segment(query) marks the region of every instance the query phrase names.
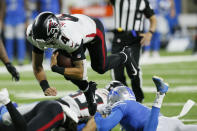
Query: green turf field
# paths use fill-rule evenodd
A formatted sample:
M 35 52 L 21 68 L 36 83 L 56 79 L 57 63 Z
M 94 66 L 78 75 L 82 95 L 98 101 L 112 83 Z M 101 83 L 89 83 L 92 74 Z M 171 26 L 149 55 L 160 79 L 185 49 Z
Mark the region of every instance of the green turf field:
M 155 89 L 151 78 L 154 74 L 163 77 L 170 85 L 170 92 L 166 96 L 164 100 L 164 104 L 160 112 L 167 116 L 173 116 L 178 115 L 184 103 L 189 99 L 191 99 L 197 102 L 197 61 L 192 61 L 190 62 L 185 62 L 154 64 L 146 65 L 142 65 L 143 79 L 143 85 L 145 93 L 145 97 L 144 104 L 150 107 L 154 99 L 155 95 L 154 91 L 148 89 Z M 52 99 L 50 98 L 35 97 L 42 95 L 42 91 L 34 77 L 33 73 L 30 71 L 26 72 L 20 72 L 21 77 L 21 81 L 16 83 L 11 81 L 11 76 L 7 73 L 0 73 L 0 88 L 8 88 L 11 95 L 11 99 L 21 104 L 35 101 L 43 99 Z M 51 86 L 56 87 L 61 96 L 63 92 L 72 91 L 77 89 L 71 82 L 65 81 L 63 77 L 57 74 L 47 70 L 47 76 Z M 89 80 L 96 81 L 98 84 L 98 88 L 102 88 L 104 86 L 111 80 L 110 76 L 110 72 L 105 73 L 104 75 L 100 75 L 93 71 L 89 67 L 88 72 L 88 76 Z M 186 124 L 190 123 L 191 124 L 197 124 L 197 103 L 186 116 L 182 118 Z M 116 131 L 120 130 L 118 126 L 112 131 Z M 162 55 L 170 55 L 162 52 Z M 127 82 L 130 83 L 129 79 L 127 79 Z M 31 95 L 33 96 L 31 99 Z M 29 93 L 29 98 L 28 96 Z

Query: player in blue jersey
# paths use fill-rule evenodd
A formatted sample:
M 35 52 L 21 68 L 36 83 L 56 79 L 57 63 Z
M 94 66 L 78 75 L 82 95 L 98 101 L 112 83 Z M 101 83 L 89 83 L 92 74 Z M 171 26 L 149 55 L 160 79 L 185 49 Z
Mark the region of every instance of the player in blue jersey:
M 4 20 L 4 25 L 5 29 L 4 31 L 6 48 L 8 56 L 10 60 L 13 60 L 14 50 L 14 42 L 16 39 L 17 46 L 16 46 L 18 58 L 18 64 L 21 65 L 23 64 L 25 55 L 26 48 L 25 43 L 25 31 L 26 13 L 26 6 L 27 8 L 26 0 L 3 0 L 2 3 L 5 10 L 0 10 L 6 13 L 3 14 L 5 15 Z
M 96 127 L 98 131 L 108 131 L 115 127 L 119 122 L 124 130 L 129 131 L 154 131 L 157 129 L 158 119 L 159 114 L 161 105 L 164 97 L 168 89 L 168 85 L 162 81 L 163 80 L 158 77 L 153 77 L 153 80 L 157 88 L 157 96 L 153 105 L 152 110 L 137 102 L 136 101 L 133 91 L 129 88 L 125 86 L 121 86 L 117 87 L 110 91 L 109 95 L 108 96 L 108 102 L 109 106 L 107 106 L 107 114 L 109 111 L 109 115 L 105 118 L 103 118 L 101 114 L 97 112 L 94 117 L 95 124 L 96 122 Z M 110 110 L 108 109 L 111 108 Z
M 108 108 L 104 109 L 103 109 L 105 113 L 103 113 L 109 115 L 105 118 L 102 117 L 101 113 L 97 112 L 94 117 L 87 124 L 83 131 L 94 131 L 96 127 L 98 131 L 108 131 L 115 127 L 116 125 L 120 123 L 120 124 L 124 130 L 129 131 L 183 131 L 194 131 L 197 129 L 197 125 L 184 125 L 179 119 L 175 118 L 171 118 L 163 116 L 160 114 L 160 110 L 165 93 L 168 91 L 168 84 L 164 83 L 162 79 L 158 77 L 153 77 L 153 80 L 157 88 L 156 98 L 154 103 L 151 109 L 135 101 L 135 97 L 133 94 L 132 90 L 125 86 L 120 86 L 115 88 L 109 93 L 108 98 L 108 102 L 109 106 L 105 106 Z

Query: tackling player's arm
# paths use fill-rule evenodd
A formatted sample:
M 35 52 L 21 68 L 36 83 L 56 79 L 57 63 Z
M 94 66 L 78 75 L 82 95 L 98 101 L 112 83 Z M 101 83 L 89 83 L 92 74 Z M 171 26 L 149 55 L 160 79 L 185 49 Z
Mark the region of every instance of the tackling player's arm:
M 82 131 L 96 131 L 96 125 L 94 117 L 92 117 L 87 123 L 85 127 L 84 127 Z
M 105 118 L 103 118 L 101 114 L 98 112 L 96 112 L 95 116 L 91 118 L 83 129 L 82 131 L 95 131 L 97 129 L 99 131 L 107 131 L 113 128 L 119 123 L 123 116 L 123 114 L 121 110 L 117 109 L 117 110 L 111 112 L 111 114 Z

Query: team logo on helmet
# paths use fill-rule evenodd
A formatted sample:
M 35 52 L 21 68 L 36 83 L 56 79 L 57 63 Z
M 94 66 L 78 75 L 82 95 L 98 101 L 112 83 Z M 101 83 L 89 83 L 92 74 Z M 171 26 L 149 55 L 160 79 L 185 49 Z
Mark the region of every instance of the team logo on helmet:
M 47 28 L 47 34 L 48 36 L 53 35 L 56 33 L 57 33 L 58 29 L 59 31 L 59 26 L 58 28 L 59 24 L 58 25 L 57 21 L 55 21 L 55 20 L 51 18 L 50 20 L 49 18 L 47 25 L 48 25 Z

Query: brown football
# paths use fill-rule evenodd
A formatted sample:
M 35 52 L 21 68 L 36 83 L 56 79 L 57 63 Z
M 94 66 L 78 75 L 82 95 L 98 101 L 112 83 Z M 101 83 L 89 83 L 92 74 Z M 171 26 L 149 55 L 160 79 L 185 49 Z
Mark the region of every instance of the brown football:
M 57 65 L 61 67 L 68 67 L 66 68 L 70 67 L 73 67 L 73 64 L 71 58 L 60 53 L 59 53 L 57 57 Z

